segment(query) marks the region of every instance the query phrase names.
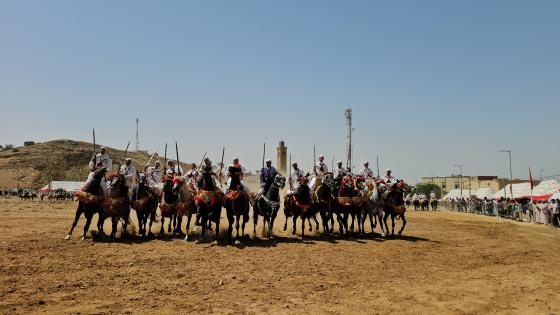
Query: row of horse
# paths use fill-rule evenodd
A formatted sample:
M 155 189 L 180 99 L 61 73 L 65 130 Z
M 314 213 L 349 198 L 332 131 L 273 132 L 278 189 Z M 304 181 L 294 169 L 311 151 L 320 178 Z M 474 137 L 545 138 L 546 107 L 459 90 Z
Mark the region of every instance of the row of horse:
M 434 198 L 417 198 L 411 199 L 413 198 L 407 198 L 404 203 L 408 206 L 412 205 L 416 211 L 427 211 L 431 209 L 432 211 L 436 211 L 438 206 L 438 200 Z
M 227 239 L 232 242 L 234 224 L 236 231 L 235 242 L 239 244 L 245 233 L 245 226 L 249 220 L 250 207 L 253 209 L 253 234 L 256 234 L 256 227 L 261 216 L 267 231 L 267 236 L 271 239 L 275 220 L 280 209 L 283 197 L 285 219 L 284 230 L 288 229 L 288 221 L 291 217 L 293 226 L 292 234 L 296 234 L 297 219 L 301 220 L 301 236 L 304 237 L 307 221 L 311 232 L 313 222 L 320 231 L 318 216 L 321 216 L 323 235 L 332 235 L 334 231 L 334 219 L 338 222 L 340 236 L 354 231 L 355 221 L 361 234 L 365 232 L 365 222 L 369 216 L 372 233 L 379 222 L 382 235 L 389 232 L 387 220 L 390 215 L 392 222 L 391 234 L 394 234 L 395 219 L 402 219 L 402 228 L 397 232 L 400 236 L 406 224 L 404 194 L 409 188 L 403 181 L 389 186 L 381 183 L 367 182 L 355 177 L 346 177 L 342 179 L 334 179 L 332 174 L 328 173 L 318 183 L 318 188 L 312 192 L 305 177 L 300 178 L 299 187 L 292 193 L 281 196 L 281 190 L 285 187 L 286 178 L 279 173 L 262 194 L 248 193 L 241 189 L 230 189 L 225 195 L 218 187 L 210 174 L 203 174 L 196 185 L 180 176 L 164 176 L 161 194 L 147 186 L 141 175 L 138 185 L 133 188 L 131 199 L 123 176 L 118 174 L 109 175 L 108 195 L 103 195 L 100 185 L 106 171 L 100 170 L 96 171 L 91 182 L 76 194 L 79 201 L 74 220 L 66 239 L 70 239 L 72 233 L 81 215 L 87 217 L 82 240 L 88 231 L 94 214 L 99 214 L 98 229 L 102 234 L 105 219 L 111 218 L 112 224 L 111 237 L 115 237 L 118 222 L 123 221 L 123 231 L 129 222 L 130 208 L 136 211 L 139 227 L 139 233 L 143 236 L 151 233 L 152 225 L 156 220 L 156 212 L 159 207 L 161 218 L 160 234 L 164 234 L 165 221 L 169 220 L 167 229 L 169 233 L 183 235 L 183 218 L 187 217 L 185 239 L 189 241 L 192 216 L 196 215 L 202 230 L 200 239 L 204 238 L 207 231 L 213 224 L 215 231 L 213 243 L 218 241 L 222 208 L 226 209 L 228 224 Z

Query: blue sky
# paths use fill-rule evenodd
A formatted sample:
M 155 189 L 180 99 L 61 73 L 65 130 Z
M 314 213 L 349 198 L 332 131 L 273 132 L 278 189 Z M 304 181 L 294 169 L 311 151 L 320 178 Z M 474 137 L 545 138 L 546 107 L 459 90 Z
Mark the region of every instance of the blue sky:
M 271 148 L 284 138 L 293 157 L 308 169 L 313 157 L 313 145 L 329 159 L 342 159 L 345 154 L 344 107 L 353 107 L 355 131 L 355 163 L 380 156 L 381 168 L 391 167 L 396 175 L 412 182 L 431 173 L 446 175 L 456 171 L 455 162 L 463 165 L 465 175 L 508 175 L 507 156 L 498 149 L 512 149 L 514 177 L 527 177 L 527 167 L 544 170 L 544 175 L 560 174 L 560 39 L 560 1 L 445 1 L 49 1 L 0 1 L 0 106 L 3 118 L 0 127 L 0 143 L 20 144 L 26 140 L 42 141 L 65 138 L 90 141 L 91 129 L 95 127 L 98 142 L 123 149 L 134 136 L 135 117 L 141 118 L 141 148 L 162 152 L 164 142 L 180 142 L 181 159 L 198 160 L 206 150 L 215 161 L 226 145 L 226 160 L 237 155 L 248 168 L 259 168 L 263 141 Z

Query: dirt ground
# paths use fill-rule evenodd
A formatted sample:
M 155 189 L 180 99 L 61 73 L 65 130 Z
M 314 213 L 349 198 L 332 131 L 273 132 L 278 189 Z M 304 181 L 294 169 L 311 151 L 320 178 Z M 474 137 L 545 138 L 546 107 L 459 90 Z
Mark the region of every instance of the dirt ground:
M 0 313 L 102 314 L 143 313 L 280 313 L 284 314 L 315 313 L 339 314 L 358 313 L 368 314 L 403 313 L 484 314 L 489 313 L 518 314 L 560 314 L 560 230 L 545 226 L 518 223 L 470 214 L 446 212 L 408 212 L 408 224 L 403 237 L 388 239 L 376 235 L 324 238 L 316 235 L 301 239 L 281 230 L 283 218 L 277 218 L 274 242 L 259 238 L 245 241 L 243 246 L 198 244 L 169 236 L 141 241 L 136 236 L 113 242 L 79 238 L 84 222 L 80 222 L 70 242 L 63 239 L 71 223 L 75 206 L 73 202 L 47 203 L 1 199 L 0 204 Z

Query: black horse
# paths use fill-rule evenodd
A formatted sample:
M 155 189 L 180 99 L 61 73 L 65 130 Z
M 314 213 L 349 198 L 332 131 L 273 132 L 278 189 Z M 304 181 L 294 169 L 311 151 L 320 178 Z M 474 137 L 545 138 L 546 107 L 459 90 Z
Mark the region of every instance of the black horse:
M 219 229 L 221 212 L 223 201 L 223 194 L 215 185 L 213 176 L 215 176 L 210 166 L 206 166 L 198 183 L 199 190 L 197 194 L 194 198 L 197 205 L 197 212 L 199 213 L 201 220 L 202 230 L 199 242 L 204 238 L 207 228 L 210 222 L 215 223 L 215 239 L 212 244 L 217 244 L 219 235 Z
M 290 213 L 293 217 L 293 226 L 292 235 L 296 235 L 296 225 L 298 217 L 301 217 L 302 224 L 301 229 L 301 237 L 304 238 L 305 226 L 305 220 L 313 217 L 312 201 L 311 196 L 311 192 L 309 186 L 307 185 L 307 181 L 302 181 L 296 191 L 294 195 L 287 195 L 284 202 L 285 212 Z M 311 229 L 311 222 L 310 227 Z
M 93 217 L 95 213 L 99 213 L 98 226 L 98 230 L 102 232 L 102 218 L 103 210 L 102 206 L 103 198 L 103 191 L 101 188 L 101 182 L 107 171 L 105 168 L 100 168 L 94 172 L 93 177 L 76 195 L 79 201 L 74 220 L 68 233 L 65 238 L 66 240 L 70 240 L 73 231 L 82 213 L 86 216 L 86 223 L 84 227 L 84 232 L 81 239 L 84 240 L 87 233 Z
M 265 226 L 268 225 L 268 238 L 272 239 L 273 235 L 272 234 L 274 222 L 280 207 L 280 195 L 279 191 L 285 187 L 286 178 L 281 174 L 277 174 L 274 179 L 272 184 L 264 194 L 258 194 L 251 200 L 253 211 L 254 230 L 253 233 L 256 238 L 256 228 L 259 216 L 262 216 L 264 221 Z

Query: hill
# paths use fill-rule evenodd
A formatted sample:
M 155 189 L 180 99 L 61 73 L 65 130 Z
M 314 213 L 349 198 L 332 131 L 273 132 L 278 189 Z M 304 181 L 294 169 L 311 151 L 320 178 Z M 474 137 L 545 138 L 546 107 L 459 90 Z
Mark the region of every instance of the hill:
M 19 147 L 15 150 L 0 152 L 0 189 L 6 189 L 18 187 L 18 182 L 21 188 L 39 188 L 47 184 L 51 180 L 59 180 L 82 181 L 86 179 L 88 172 L 88 164 L 92 156 L 93 144 L 86 142 L 67 140 L 56 140 L 27 146 Z M 151 156 L 146 150 L 136 152 L 128 152 L 127 157 L 133 158 L 133 164 L 137 169 L 142 170 Z M 124 162 L 125 156 L 125 151 L 107 147 L 107 151 L 113 160 L 113 171 L 119 164 Z M 159 159 L 163 162 L 163 158 L 156 154 L 154 159 Z M 181 163 L 184 169 L 189 169 L 186 163 Z M 100 145 L 95 147 L 98 151 Z

